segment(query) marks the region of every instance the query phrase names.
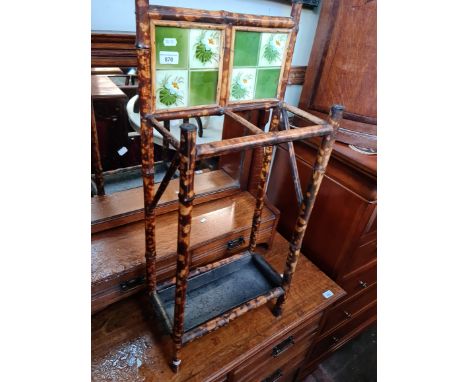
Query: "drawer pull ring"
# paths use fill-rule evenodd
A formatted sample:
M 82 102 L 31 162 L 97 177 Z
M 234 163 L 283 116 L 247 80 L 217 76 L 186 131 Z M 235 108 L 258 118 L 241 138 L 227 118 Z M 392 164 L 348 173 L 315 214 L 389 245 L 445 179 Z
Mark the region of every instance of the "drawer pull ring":
M 349 312 L 345 311 L 343 311 L 345 315 L 348 319 L 352 317 L 352 316 Z
M 145 282 L 145 277 L 143 276 L 141 276 L 136 278 L 120 283 L 120 290 L 123 292 L 125 292 L 133 289 L 141 285 Z
M 244 238 L 241 235 L 241 237 L 231 240 L 227 243 L 227 247 L 229 251 L 230 250 L 240 246 L 244 244 L 245 242 Z
M 359 281 L 359 285 L 364 289 L 368 287 L 367 283 L 362 281 Z
M 277 357 L 282 353 L 288 349 L 295 344 L 293 336 L 289 336 L 289 337 L 274 347 L 273 347 L 272 351 L 272 355 L 273 357 Z
M 281 369 L 277 369 L 275 372 L 263 380 L 262 382 L 276 382 L 283 376 L 283 372 Z

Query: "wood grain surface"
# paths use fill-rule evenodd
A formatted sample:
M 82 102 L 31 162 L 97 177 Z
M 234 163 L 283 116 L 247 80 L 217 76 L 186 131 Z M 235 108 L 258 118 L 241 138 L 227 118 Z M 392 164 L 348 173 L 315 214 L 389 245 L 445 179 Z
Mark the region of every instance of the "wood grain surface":
M 265 305 L 240 317 L 226 326 L 189 344 L 182 349 L 182 364 L 179 374 L 174 374 L 169 367 L 170 351 L 172 342 L 169 336 L 161 336 L 147 297 L 143 295 L 120 302 L 95 315 L 92 319 L 92 381 L 211 381 L 224 380 L 226 374 L 244 363 L 269 346 L 274 346 L 277 341 L 302 324 L 317 317 L 322 311 L 345 295 L 344 291 L 302 255 L 300 263 L 290 290 L 290 294 L 284 308 L 284 312 L 282 318 L 275 318 L 271 312 L 271 304 Z M 288 252 L 288 244 L 284 238 L 276 235 L 272 250 L 265 254 L 267 260 L 277 271 L 281 272 Z M 335 295 L 326 300 L 321 293 L 330 289 Z

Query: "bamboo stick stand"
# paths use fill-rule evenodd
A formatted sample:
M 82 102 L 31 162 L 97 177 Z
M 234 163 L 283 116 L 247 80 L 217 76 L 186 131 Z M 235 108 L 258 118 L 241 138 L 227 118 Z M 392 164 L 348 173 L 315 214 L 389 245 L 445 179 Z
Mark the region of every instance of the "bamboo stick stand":
M 239 14 L 222 11 L 205 11 L 173 7 L 149 6 L 148 0 L 136 0 L 138 68 L 141 124 L 142 175 L 144 184 L 146 269 L 148 292 L 156 309 L 160 311 L 173 339 L 172 369 L 177 372 L 181 364 L 181 352 L 183 344 L 217 329 L 250 310 L 262 305 L 277 297 L 274 314 L 279 316 L 282 311 L 298 260 L 304 233 L 331 154 L 336 134 L 344 108 L 338 105 L 331 106 L 329 121 L 325 121 L 283 102 L 290 69 L 302 6 L 301 1 L 293 1 L 291 17 L 273 17 Z M 190 244 L 191 218 L 194 195 L 194 168 L 197 160 L 239 152 L 258 147 L 263 148 L 263 163 L 257 192 L 248 252 L 190 271 L 191 257 Z M 219 105 L 202 108 L 189 108 L 181 110 L 155 110 L 155 96 L 152 81 L 151 53 L 152 45 L 150 27 L 162 21 L 174 23 L 181 26 L 211 23 L 224 26 L 224 44 Z M 228 91 L 229 65 L 232 60 L 233 27 L 283 29 L 290 33 L 276 98 L 242 103 L 229 102 Z M 287 142 L 290 153 L 292 173 L 300 208 L 283 275 L 281 278 L 259 255 L 254 254 L 270 169 L 273 146 Z M 187 286 L 189 280 L 214 272 L 222 273 L 228 267 L 235 267 L 239 264 L 260 270 L 269 287 L 260 294 L 227 309 L 221 313 L 187 329 L 184 322 L 188 309 L 194 308 L 187 305 Z M 155 208 L 171 177 L 178 167 L 180 173 L 178 238 L 177 247 L 177 268 L 175 280 L 171 285 L 173 308 L 173 312 L 165 310 L 163 296 L 169 294 L 166 283 L 157 285 L 155 262 L 156 254 L 155 239 Z M 223 114 L 227 115 L 245 127 L 250 135 L 197 145 L 197 126 L 188 123 L 188 118 Z M 300 186 L 292 142 L 321 136 L 321 142 L 312 176 L 303 196 Z M 163 135 L 166 149 L 170 145 L 177 151 L 165 177 L 156 192 L 154 182 L 153 127 Z M 269 133 L 264 131 L 234 112 L 255 109 L 273 111 Z M 310 126 L 293 129 L 289 127 L 287 111 L 311 122 Z M 170 133 L 167 120 L 182 119 L 180 141 Z M 283 120 L 284 129 L 280 130 L 281 116 Z

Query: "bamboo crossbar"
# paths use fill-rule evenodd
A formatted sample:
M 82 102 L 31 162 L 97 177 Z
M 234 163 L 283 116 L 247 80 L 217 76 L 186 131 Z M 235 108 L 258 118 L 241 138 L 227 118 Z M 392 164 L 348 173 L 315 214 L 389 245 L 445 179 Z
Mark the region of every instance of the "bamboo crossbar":
M 166 129 L 166 127 L 154 118 L 148 118 L 148 119 L 152 125 L 163 137 L 165 139 L 178 151 L 180 150 L 180 144 L 179 140 L 171 134 L 170 130 Z
M 217 115 L 220 116 L 224 114 L 228 111 L 236 112 L 240 111 L 259 110 L 267 110 L 278 106 L 279 102 L 278 100 L 273 100 L 269 101 L 262 101 L 243 104 L 234 104 L 223 107 L 220 106 L 208 107 L 200 109 L 177 110 L 173 111 L 167 110 L 159 111 L 145 115 L 146 119 L 154 119 L 158 121 L 172 120 L 188 118 L 200 117 Z
M 290 105 L 286 103 L 283 103 L 283 107 L 288 111 L 306 120 L 315 124 L 322 125 L 326 124 L 327 122 L 305 111 L 294 106 Z
M 270 146 L 292 141 L 306 139 L 314 137 L 327 135 L 332 133 L 333 129 L 330 125 L 316 125 L 285 131 L 272 131 L 261 134 L 242 137 L 238 137 L 216 142 L 213 142 L 197 145 L 197 160 L 202 159 L 206 159 L 211 157 L 233 153 L 258 147 Z
M 251 133 L 256 134 L 262 134 L 265 132 L 247 120 L 240 116 L 229 110 L 225 112 L 225 116 L 226 115 L 233 119 L 248 129 Z
M 209 23 L 230 25 L 237 26 L 246 26 L 272 28 L 281 28 L 290 29 L 295 27 L 296 23 L 292 17 L 272 16 L 262 16 L 250 14 L 242 14 L 226 11 L 211 11 L 188 8 L 184 8 L 154 5 L 149 5 L 148 10 L 148 15 L 150 19 L 160 19 L 176 21 L 185 21 Z

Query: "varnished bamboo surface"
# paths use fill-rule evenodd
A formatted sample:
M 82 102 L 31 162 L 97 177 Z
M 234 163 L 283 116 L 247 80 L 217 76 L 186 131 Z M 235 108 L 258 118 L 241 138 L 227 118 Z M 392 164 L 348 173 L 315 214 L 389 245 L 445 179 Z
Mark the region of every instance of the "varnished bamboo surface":
M 182 350 L 183 363 L 179 373 L 175 375 L 169 367 L 172 342 L 169 336 L 162 337 L 159 333 L 147 296 L 134 297 L 113 305 L 92 317 L 92 381 L 114 380 L 119 382 L 134 381 L 158 382 L 163 381 L 215 381 L 231 370 L 246 362 L 253 355 L 268 346 L 272 347 L 290 330 L 320 314 L 324 309 L 344 296 L 345 292 L 306 258 L 300 259 L 302 265 L 296 272 L 281 319 L 275 318 L 271 313 L 271 304 L 267 304 L 243 315 L 224 327 L 184 346 Z M 273 249 L 266 254 L 266 259 L 278 272 L 282 272 L 288 251 L 288 242 L 278 234 L 276 234 Z M 321 293 L 330 289 L 335 295 L 326 300 Z
M 140 221 L 110 230 L 94 234 L 91 241 L 92 251 L 92 283 L 100 283 L 111 277 L 115 277 L 124 272 L 144 264 L 145 243 L 144 238 L 144 222 Z M 193 210 L 193 223 L 191 235 L 191 250 L 215 239 L 242 230 L 250 226 L 255 204 L 255 198 L 246 191 L 232 196 L 195 206 Z M 175 211 L 159 216 L 156 220 L 156 234 L 158 238 L 156 245 L 157 259 L 163 259 L 176 253 L 177 237 L 177 227 L 178 215 Z M 273 221 L 276 215 L 268 208 L 264 208 L 262 215 L 262 221 Z M 201 222 L 202 218 L 207 221 Z
M 91 199 L 91 225 L 96 224 L 113 218 L 122 217 L 131 213 L 139 212 L 143 213 L 144 204 L 143 199 L 143 192 L 141 187 L 140 187 L 100 197 L 95 197 Z M 238 189 L 238 182 L 232 178 L 223 170 L 217 170 L 195 175 L 195 193 L 199 196 L 198 201 L 206 201 L 206 199 L 200 199 L 202 194 L 211 194 L 224 189 Z M 178 179 L 172 179 L 169 183 L 165 191 L 158 202 L 159 206 L 165 205 L 169 203 L 175 203 L 178 199 Z
M 286 142 L 291 141 L 310 138 L 330 134 L 333 130 L 331 126 L 327 125 L 315 125 L 287 131 L 273 131 L 263 134 L 246 136 L 237 138 L 233 138 L 221 141 L 206 143 L 197 145 L 197 159 L 204 159 L 216 156 L 264 146 L 275 145 Z
M 179 21 L 187 21 L 235 25 L 277 28 L 294 28 L 295 22 L 291 17 L 271 16 L 265 16 L 249 14 L 242 14 L 225 11 L 211 11 L 187 8 L 171 7 L 155 5 L 149 5 L 149 17 L 152 19 L 159 19 Z

